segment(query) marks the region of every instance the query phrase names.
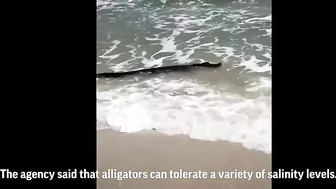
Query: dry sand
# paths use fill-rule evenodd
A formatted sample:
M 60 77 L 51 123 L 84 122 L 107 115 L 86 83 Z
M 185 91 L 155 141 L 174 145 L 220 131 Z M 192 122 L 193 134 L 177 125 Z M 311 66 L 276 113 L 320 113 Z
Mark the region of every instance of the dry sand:
M 198 140 L 179 135 L 173 136 L 164 135 L 154 131 L 149 131 L 129 134 L 125 133 L 120 133 L 111 129 L 97 130 L 97 164 L 99 172 L 107 171 L 107 169 L 115 169 L 118 171 L 129 171 L 150 172 L 154 171 L 169 172 L 170 170 L 177 171 L 181 169 L 185 171 L 198 171 L 200 170 L 205 172 L 234 171 L 234 169 L 250 171 L 261 171 L 263 168 L 267 172 L 271 170 L 271 159 L 270 155 L 260 152 L 246 149 L 240 145 L 222 141 L 215 142 Z M 113 179 L 97 179 L 98 189 L 115 189 L 119 188 L 128 189 L 221 189 L 227 188 L 238 189 L 267 189 L 271 188 L 271 179 L 253 179 L 251 180 L 243 179 L 170 179 L 124 179 L 120 181 Z

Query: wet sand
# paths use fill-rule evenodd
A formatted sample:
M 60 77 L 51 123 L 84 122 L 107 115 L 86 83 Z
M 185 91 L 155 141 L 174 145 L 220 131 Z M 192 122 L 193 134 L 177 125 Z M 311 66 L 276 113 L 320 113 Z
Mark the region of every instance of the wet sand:
M 224 141 L 215 142 L 192 139 L 186 136 L 177 135 L 173 136 L 164 135 L 155 131 L 147 131 L 129 134 L 127 133 L 120 133 L 111 129 L 97 130 L 97 167 L 100 172 L 107 171 L 107 169 L 115 169 L 118 171 L 126 171 L 151 172 L 155 171 L 160 172 L 179 171 L 179 170 L 196 172 L 200 170 L 208 173 L 210 177 L 210 172 L 243 170 L 256 172 L 265 169 L 266 173 L 271 170 L 271 156 L 262 152 L 249 150 L 238 144 L 231 143 Z M 145 179 L 124 179 L 120 181 L 116 179 L 97 179 L 97 185 L 99 189 L 113 189 L 117 188 L 128 189 L 219 189 L 227 188 L 238 189 L 267 189 L 271 188 L 271 179 L 255 179 L 254 176 L 251 180 L 243 179 L 192 179 L 194 178 L 186 179 L 153 179 L 149 178 Z M 102 128 L 102 126 L 98 124 L 98 128 Z

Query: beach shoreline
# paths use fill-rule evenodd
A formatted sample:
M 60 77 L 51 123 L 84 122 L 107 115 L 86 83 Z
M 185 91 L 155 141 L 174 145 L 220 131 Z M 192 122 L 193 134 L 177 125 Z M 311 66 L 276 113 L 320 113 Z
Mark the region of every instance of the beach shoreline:
M 135 172 L 166 172 L 182 170 L 188 172 L 207 172 L 209 175 L 211 172 L 238 171 L 257 172 L 265 169 L 266 173 L 271 171 L 271 155 L 267 154 L 263 152 L 246 149 L 242 145 L 224 141 L 208 141 L 193 139 L 183 135 L 176 135 L 170 136 L 154 131 L 145 131 L 134 133 L 121 133 L 108 127 L 101 123 L 97 123 L 97 167 L 99 172 L 104 172 L 110 169 L 114 171 Z M 246 179 L 204 178 L 182 178 L 174 179 L 170 178 L 160 179 L 151 178 L 131 179 L 115 179 L 111 178 L 103 179 L 97 179 L 97 186 L 99 189 L 116 188 L 121 188 L 130 189 L 134 188 L 141 189 L 172 189 L 182 189 L 191 188 L 195 189 L 208 188 L 214 189 L 219 188 L 231 188 L 235 189 L 254 188 L 262 189 L 271 188 L 271 179 L 255 179 L 254 176 L 251 180 Z

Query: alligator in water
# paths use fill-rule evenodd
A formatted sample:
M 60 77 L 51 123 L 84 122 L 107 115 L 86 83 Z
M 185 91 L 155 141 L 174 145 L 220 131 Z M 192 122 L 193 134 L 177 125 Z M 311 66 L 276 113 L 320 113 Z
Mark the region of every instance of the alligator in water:
M 175 65 L 162 67 L 150 68 L 146 68 L 132 71 L 124 72 L 109 72 L 99 73 L 95 76 L 98 78 L 110 78 L 121 77 L 129 75 L 133 75 L 141 73 L 161 73 L 175 71 L 187 71 L 193 68 L 194 67 L 213 67 L 211 68 L 218 67 L 219 67 L 223 64 L 221 63 L 217 63 L 201 62 L 203 63 L 198 63 L 187 65 Z

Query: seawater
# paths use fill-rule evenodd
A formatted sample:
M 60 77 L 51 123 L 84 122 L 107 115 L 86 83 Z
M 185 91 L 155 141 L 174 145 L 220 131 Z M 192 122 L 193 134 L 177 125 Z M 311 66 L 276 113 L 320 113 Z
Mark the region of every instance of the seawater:
M 192 1 L 182 0 L 97 0 L 98 35 L 97 48 L 98 52 L 97 63 L 97 72 L 120 71 L 129 71 L 135 69 L 206 61 L 213 62 L 223 62 L 223 67 L 215 69 L 196 69 L 190 72 L 180 73 L 165 73 L 154 75 L 138 75 L 115 79 L 97 79 L 97 120 L 105 122 L 114 129 L 129 133 L 154 128 L 158 131 L 169 135 L 184 134 L 192 138 L 207 140 L 225 140 L 239 143 L 249 149 L 261 150 L 266 153 L 271 153 L 271 6 L 270 0 L 196 0 Z

